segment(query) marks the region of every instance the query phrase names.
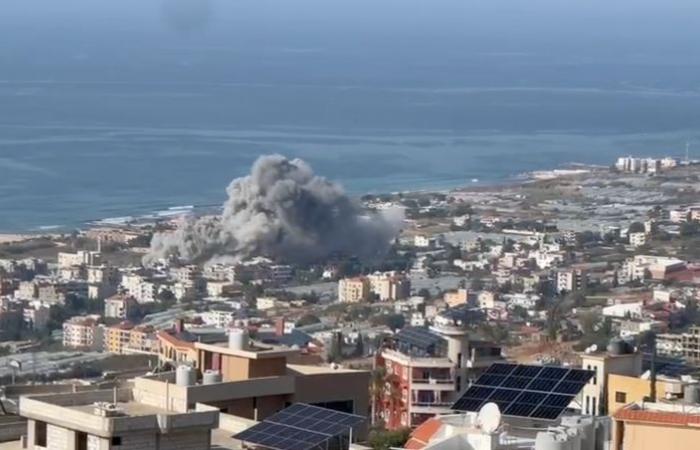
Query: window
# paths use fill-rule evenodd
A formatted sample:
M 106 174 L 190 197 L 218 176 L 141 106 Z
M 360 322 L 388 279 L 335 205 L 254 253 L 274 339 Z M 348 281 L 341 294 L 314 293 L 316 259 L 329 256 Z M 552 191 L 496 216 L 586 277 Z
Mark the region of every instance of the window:
M 88 437 L 87 433 L 83 432 L 76 432 L 75 449 L 78 450 L 88 450 Z
M 35 423 L 35 430 L 34 443 L 36 446 L 47 447 L 47 425 L 45 422 L 37 421 Z
M 615 402 L 618 403 L 627 403 L 627 401 L 626 392 L 621 392 L 617 391 L 615 394 Z
M 111 439 L 111 445 L 114 446 L 121 446 L 122 444 L 122 438 L 119 436 L 113 436 Z
M 585 399 L 585 403 L 584 414 L 590 414 L 590 396 L 586 396 Z
M 594 397 L 592 397 L 592 408 L 591 415 L 598 415 L 598 412 L 596 407 L 597 399 Z

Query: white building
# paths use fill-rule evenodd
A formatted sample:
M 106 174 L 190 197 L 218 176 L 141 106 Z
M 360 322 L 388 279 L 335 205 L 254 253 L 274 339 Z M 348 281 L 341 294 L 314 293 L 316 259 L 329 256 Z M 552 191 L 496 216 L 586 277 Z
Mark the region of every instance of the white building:
M 587 282 L 587 275 L 585 271 L 578 269 L 571 269 L 567 270 L 562 270 L 557 272 L 557 293 L 568 292 L 575 292 L 586 288 Z
M 639 247 L 644 246 L 647 242 L 647 236 L 645 232 L 635 232 L 633 233 L 629 233 L 629 243 L 634 247 Z
M 643 302 L 636 302 L 632 303 L 625 303 L 608 306 L 603 308 L 602 311 L 603 316 L 607 317 L 620 318 L 641 319 L 643 315 L 644 306 Z
M 100 319 L 100 315 L 93 315 L 89 316 L 77 316 L 70 319 L 63 323 L 63 346 L 67 348 L 101 350 L 103 347 L 103 326 L 99 323 Z
M 277 299 L 274 297 L 258 297 L 256 300 L 257 309 L 260 310 L 267 310 L 275 308 L 277 304 Z

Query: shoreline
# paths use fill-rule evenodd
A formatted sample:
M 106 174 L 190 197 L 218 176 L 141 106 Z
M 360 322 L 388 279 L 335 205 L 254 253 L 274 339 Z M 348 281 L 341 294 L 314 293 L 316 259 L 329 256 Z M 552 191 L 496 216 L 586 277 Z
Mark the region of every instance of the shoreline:
M 466 180 L 450 186 L 438 186 L 415 189 L 405 189 L 379 192 L 371 190 L 363 193 L 352 194 L 351 196 L 358 199 L 366 195 L 392 195 L 399 194 L 442 193 L 457 192 L 461 193 L 473 191 L 480 192 L 491 190 L 505 189 L 545 181 L 550 181 L 570 176 L 583 175 L 608 168 L 605 166 L 570 162 L 553 169 L 543 169 L 512 175 L 504 179 L 492 180 L 474 180 L 470 183 Z M 53 238 L 73 231 L 104 227 L 123 227 L 131 224 L 180 217 L 184 214 L 196 211 L 218 209 L 221 205 L 203 204 L 201 205 L 170 205 L 145 214 L 126 214 L 119 216 L 94 219 L 72 226 L 39 226 L 32 230 L 0 230 L 0 245 L 18 243 L 43 237 Z M 540 178 L 538 174 L 549 173 L 554 175 L 549 178 Z M 584 171 L 573 173 L 573 170 L 585 169 Z

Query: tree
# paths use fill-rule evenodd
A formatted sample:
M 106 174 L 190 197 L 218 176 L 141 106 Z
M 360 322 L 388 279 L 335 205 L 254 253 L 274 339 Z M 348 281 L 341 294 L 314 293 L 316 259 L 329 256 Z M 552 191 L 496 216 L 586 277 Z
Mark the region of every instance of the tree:
M 636 233 L 643 232 L 645 231 L 645 227 L 643 223 L 637 221 L 632 223 L 631 223 L 628 229 L 628 233 Z
M 370 319 L 371 323 L 375 326 L 384 325 L 388 327 L 394 331 L 401 329 L 405 326 L 405 317 L 401 314 L 381 314 L 383 315 L 374 316 Z
M 404 428 L 397 430 L 375 430 L 371 431 L 368 440 L 370 447 L 375 450 L 388 450 L 392 448 L 402 448 L 409 438 L 411 430 L 408 428 Z
M 295 324 L 296 327 L 301 327 L 316 324 L 321 322 L 320 318 L 313 314 L 308 313 L 310 314 L 306 314 L 299 319 Z

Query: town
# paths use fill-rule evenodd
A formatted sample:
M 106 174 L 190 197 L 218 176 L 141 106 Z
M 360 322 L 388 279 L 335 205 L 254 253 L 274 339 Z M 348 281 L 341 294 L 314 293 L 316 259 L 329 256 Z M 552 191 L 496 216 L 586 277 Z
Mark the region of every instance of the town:
M 174 255 L 150 256 L 154 236 L 170 236 L 200 212 L 195 209 L 175 210 L 174 215 L 116 223 L 100 222 L 70 233 L 6 237 L 0 248 L 0 448 L 61 449 L 161 449 L 262 448 L 282 450 L 370 448 L 505 450 L 525 449 L 642 450 L 670 445 L 689 450 L 700 436 L 700 167 L 690 160 L 623 157 L 608 167 L 586 167 L 536 174 L 518 182 L 494 186 L 475 185 L 451 190 L 367 194 L 358 199 L 367 215 L 400 210 L 401 227 L 382 257 L 360 258 L 343 247 L 318 260 L 261 254 L 188 260 Z

